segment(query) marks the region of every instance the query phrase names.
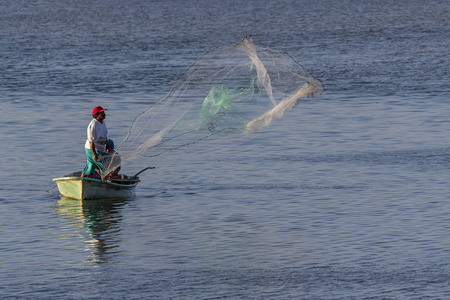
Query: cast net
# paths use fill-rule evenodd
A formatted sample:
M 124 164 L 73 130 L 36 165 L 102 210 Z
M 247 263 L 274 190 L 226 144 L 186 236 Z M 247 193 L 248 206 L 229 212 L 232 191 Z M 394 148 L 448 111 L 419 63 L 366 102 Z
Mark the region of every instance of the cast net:
M 285 111 L 296 106 L 302 97 L 318 95 L 323 91 L 322 84 L 313 77 L 287 54 L 271 49 L 255 46 L 250 38 L 245 38 L 240 43 L 216 49 L 206 54 L 182 75 L 167 95 L 136 117 L 126 137 L 116 149 L 122 159 L 112 159 L 105 172 L 113 171 L 119 164 L 138 158 L 158 156 L 169 151 L 173 151 L 211 137 L 221 137 L 233 135 L 247 135 L 265 128 L 275 119 L 282 117 Z

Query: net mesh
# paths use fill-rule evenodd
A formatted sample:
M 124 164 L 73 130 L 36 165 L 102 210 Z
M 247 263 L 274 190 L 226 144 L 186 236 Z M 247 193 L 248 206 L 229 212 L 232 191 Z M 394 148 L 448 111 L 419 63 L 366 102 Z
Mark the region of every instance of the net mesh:
M 206 54 L 190 68 L 174 85 L 168 94 L 136 117 L 127 135 L 117 148 L 116 156 L 120 155 L 121 159 L 113 158 L 105 169 L 108 174 L 119 165 L 140 157 L 152 157 L 187 146 L 213 136 L 227 136 L 231 134 L 245 135 L 258 131 L 267 126 L 275 119 L 280 118 L 286 110 L 296 106 L 301 97 L 319 95 L 323 90 L 322 84 L 313 77 L 287 54 L 271 49 L 255 46 L 250 38 L 245 38 L 240 43 L 216 49 Z

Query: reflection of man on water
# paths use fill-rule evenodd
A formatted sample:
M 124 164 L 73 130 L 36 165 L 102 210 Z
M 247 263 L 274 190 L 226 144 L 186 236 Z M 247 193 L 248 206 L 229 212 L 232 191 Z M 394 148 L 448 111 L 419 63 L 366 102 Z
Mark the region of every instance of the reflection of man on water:
M 125 203 L 124 200 L 97 200 L 81 201 L 63 197 L 56 203 L 55 211 L 60 215 L 63 222 L 64 231 L 74 232 L 74 237 L 82 237 L 84 245 L 88 247 L 88 253 L 93 254 L 85 260 L 95 263 L 105 263 L 113 255 L 119 253 L 120 241 L 120 221 L 122 217 L 120 210 Z
M 88 232 L 94 240 L 92 244 L 92 250 L 95 255 L 95 261 L 102 262 L 106 260 L 105 254 L 113 254 L 112 248 L 120 247 L 115 240 L 114 242 L 114 233 L 120 232 L 120 228 L 118 228 L 118 220 L 120 216 L 113 214 L 117 211 L 111 210 L 113 206 L 103 202 L 101 205 L 88 205 L 83 208 L 83 214 L 85 218 L 85 226 L 86 232 Z

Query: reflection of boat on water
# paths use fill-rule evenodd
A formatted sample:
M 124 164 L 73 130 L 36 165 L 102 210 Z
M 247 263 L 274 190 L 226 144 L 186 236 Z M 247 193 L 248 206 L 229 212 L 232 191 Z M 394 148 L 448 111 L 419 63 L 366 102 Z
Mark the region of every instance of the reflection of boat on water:
M 121 231 L 120 224 L 122 217 L 120 210 L 125 204 L 127 200 L 121 199 L 112 199 L 81 201 L 73 198 L 61 197 L 61 200 L 56 203 L 54 210 L 60 215 L 62 223 L 62 230 L 74 236 L 81 237 L 89 253 L 94 254 L 86 260 L 98 263 L 105 262 L 107 258 L 121 251 L 118 250 L 120 239 L 119 235 Z
M 120 198 L 126 198 L 134 196 L 136 185 L 140 182 L 138 177 L 122 176 L 123 178 L 111 180 L 102 180 L 93 178 L 81 177 L 81 172 L 77 172 L 63 177 L 52 179 L 57 184 L 60 194 L 63 196 L 80 200 L 91 199 Z

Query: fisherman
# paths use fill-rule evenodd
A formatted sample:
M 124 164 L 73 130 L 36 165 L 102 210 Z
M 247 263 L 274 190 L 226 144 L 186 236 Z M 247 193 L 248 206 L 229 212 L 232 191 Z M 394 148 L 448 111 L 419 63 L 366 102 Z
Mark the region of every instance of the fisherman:
M 102 179 L 115 177 L 121 167 L 116 168 L 111 174 L 105 174 L 105 165 L 110 163 L 112 157 L 119 159 L 118 155 L 113 155 L 114 147 L 112 140 L 108 140 L 107 135 L 108 133 L 106 125 L 104 121 L 106 117 L 105 109 L 100 106 L 97 106 L 92 109 L 92 114 L 93 118 L 87 128 L 87 139 L 85 145 L 85 150 L 87 158 L 87 163 L 82 173 L 81 177 L 101 178 Z

